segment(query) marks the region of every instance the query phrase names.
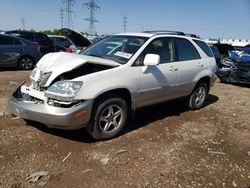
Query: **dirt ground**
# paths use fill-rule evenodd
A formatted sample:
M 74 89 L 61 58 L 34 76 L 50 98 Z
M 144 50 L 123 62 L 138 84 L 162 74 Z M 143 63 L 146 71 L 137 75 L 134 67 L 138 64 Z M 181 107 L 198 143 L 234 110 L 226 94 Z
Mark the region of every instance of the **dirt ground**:
M 8 114 L 2 114 L 6 109 L 7 100 L 11 93 L 21 81 L 28 78 L 29 71 L 1 71 L 0 76 L 0 182 L 0 187 L 22 188 L 35 187 L 103 187 L 177 187 L 181 188 L 196 187 L 237 187 L 250 188 L 250 182 L 250 148 L 250 88 L 245 86 L 238 86 L 216 82 L 210 93 L 205 107 L 197 111 L 190 111 L 182 101 L 173 103 L 167 103 L 146 108 L 138 111 L 134 119 L 130 121 L 124 133 L 117 138 L 103 142 L 96 142 L 87 135 L 84 130 L 68 131 L 49 129 L 40 124 L 27 125 L 23 120 L 10 117 Z M 27 177 L 33 173 L 42 171 L 50 172 L 35 182 L 28 182 Z

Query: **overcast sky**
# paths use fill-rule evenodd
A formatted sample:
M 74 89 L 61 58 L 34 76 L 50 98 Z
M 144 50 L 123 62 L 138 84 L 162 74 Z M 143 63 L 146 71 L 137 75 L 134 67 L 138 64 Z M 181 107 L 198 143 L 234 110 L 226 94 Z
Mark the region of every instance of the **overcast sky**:
M 100 7 L 95 13 L 95 17 L 100 22 L 95 24 L 96 31 L 100 34 L 105 33 L 115 33 L 123 31 L 122 22 L 122 18 L 125 14 L 128 18 L 127 31 L 156 30 L 178 30 L 190 33 L 195 33 L 205 38 L 231 38 L 250 39 L 250 0 L 163 0 L 95 0 Z M 0 0 L 0 30 L 9 30 L 22 28 L 22 17 L 25 17 L 25 28 L 28 29 L 42 30 L 60 28 L 60 22 L 59 9 L 63 6 L 63 0 Z M 73 7 L 74 13 L 72 17 L 73 21 L 74 29 L 78 31 L 88 31 L 89 23 L 83 20 L 89 16 L 89 10 L 85 7 L 84 9 L 82 4 L 89 0 L 75 0 Z

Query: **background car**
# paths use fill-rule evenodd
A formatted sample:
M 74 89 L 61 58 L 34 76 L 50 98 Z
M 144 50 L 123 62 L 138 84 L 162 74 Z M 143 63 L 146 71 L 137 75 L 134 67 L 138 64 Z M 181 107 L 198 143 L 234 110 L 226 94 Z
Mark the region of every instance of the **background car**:
M 18 38 L 10 35 L 0 34 L 0 67 L 17 67 L 20 69 L 28 70 L 33 68 L 36 63 L 42 56 L 42 55 L 39 50 L 39 44 L 34 42 L 28 41 L 24 39 Z
M 13 35 L 17 37 L 19 37 L 33 42 L 37 42 L 40 46 L 40 51 L 42 54 L 43 55 L 50 52 L 54 52 L 58 50 L 55 46 L 52 40 L 46 35 L 42 33 L 38 32 L 29 31 L 21 30 L 12 30 L 14 31 L 9 31 L 5 32 L 6 34 Z
M 221 68 L 221 58 L 222 60 L 221 55 L 217 47 L 215 46 L 209 46 L 213 53 L 216 60 L 217 67 Z
M 223 58 L 227 58 L 229 56 L 228 51 L 234 50 L 234 47 L 232 45 L 228 44 L 217 43 L 213 45 L 216 46 L 218 49 Z
M 72 44 L 66 37 L 58 35 L 48 35 L 49 38 L 53 41 L 55 45 L 61 46 L 65 48 L 69 48 Z

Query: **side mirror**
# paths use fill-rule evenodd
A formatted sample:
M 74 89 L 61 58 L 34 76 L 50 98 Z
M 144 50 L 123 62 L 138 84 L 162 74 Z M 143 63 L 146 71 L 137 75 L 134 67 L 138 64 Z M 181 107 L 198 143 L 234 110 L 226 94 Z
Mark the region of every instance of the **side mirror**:
M 160 62 L 160 56 L 156 54 L 146 54 L 145 59 L 144 57 L 144 62 L 143 62 L 145 66 L 155 66 L 159 64 Z
M 145 59 L 144 57 L 144 62 L 143 62 L 145 66 L 142 68 L 143 73 L 145 73 L 147 70 L 148 66 L 157 66 L 160 62 L 160 56 L 156 54 L 146 54 Z

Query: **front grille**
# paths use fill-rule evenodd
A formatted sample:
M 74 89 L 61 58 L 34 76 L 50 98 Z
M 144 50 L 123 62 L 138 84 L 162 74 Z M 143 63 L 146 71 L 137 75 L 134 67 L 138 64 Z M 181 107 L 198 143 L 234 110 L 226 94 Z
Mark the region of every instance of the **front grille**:
M 31 79 L 32 85 L 32 87 L 37 90 L 42 91 L 44 90 L 44 86 L 48 80 L 51 74 L 51 72 L 47 73 L 42 73 L 41 72 L 40 77 L 38 81 L 32 80 Z

